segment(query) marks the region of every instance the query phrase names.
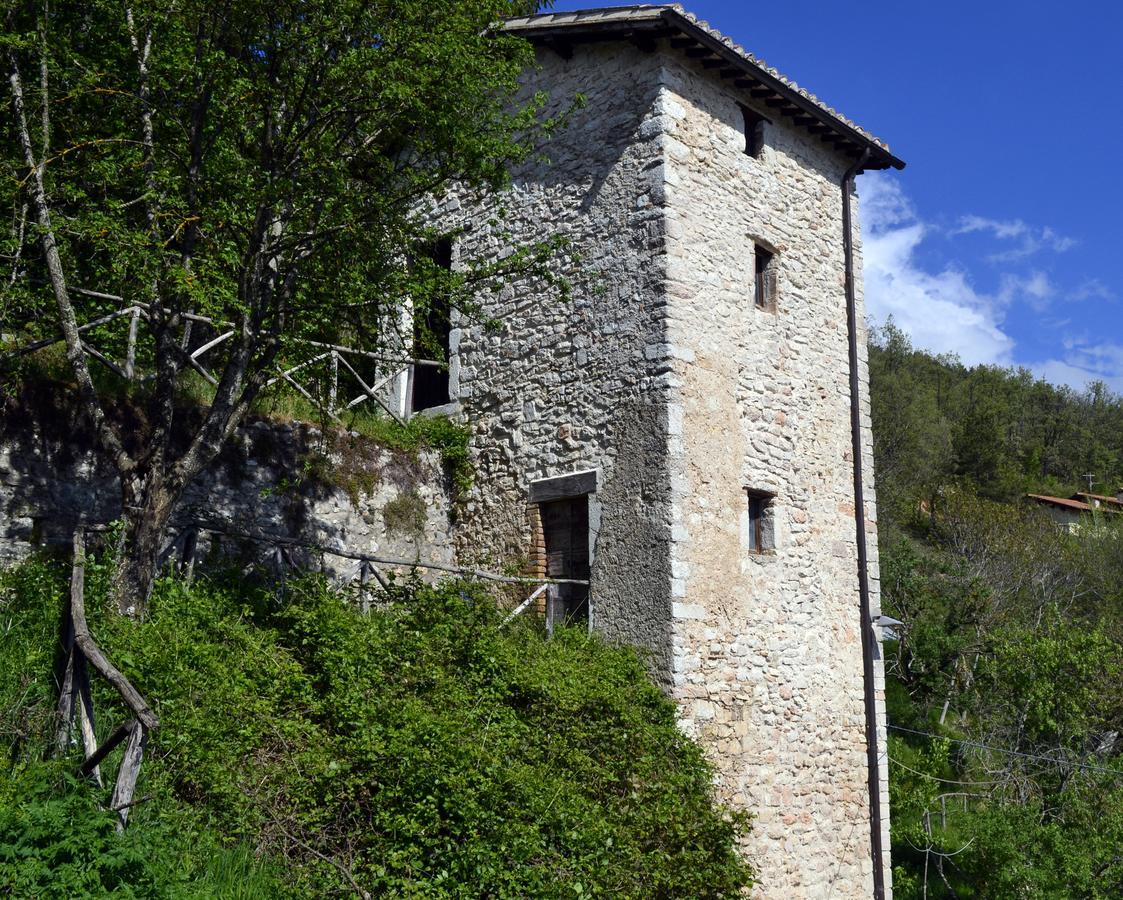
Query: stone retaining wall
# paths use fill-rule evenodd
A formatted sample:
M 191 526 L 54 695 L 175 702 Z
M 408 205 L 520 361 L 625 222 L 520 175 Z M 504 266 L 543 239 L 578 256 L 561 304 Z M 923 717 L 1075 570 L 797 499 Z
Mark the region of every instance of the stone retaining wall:
M 410 454 L 389 450 L 359 436 L 338 436 L 325 443 L 320 432 L 307 426 L 259 421 L 243 426 L 213 469 L 190 486 L 172 519 L 172 536 L 197 523 L 239 533 L 279 535 L 337 549 L 450 565 L 455 563 L 450 521 L 452 505 L 448 480 L 436 453 Z M 75 521 L 108 522 L 119 516 L 120 500 L 116 479 L 92 451 L 76 423 L 48 421 L 25 414 L 0 418 L 0 562 L 24 557 L 36 544 L 67 544 Z M 323 563 L 329 572 L 347 578 L 358 563 L 328 556 Z M 226 539 L 228 552 L 266 554 L 269 547 Z M 201 550 L 207 552 L 210 538 L 203 534 Z

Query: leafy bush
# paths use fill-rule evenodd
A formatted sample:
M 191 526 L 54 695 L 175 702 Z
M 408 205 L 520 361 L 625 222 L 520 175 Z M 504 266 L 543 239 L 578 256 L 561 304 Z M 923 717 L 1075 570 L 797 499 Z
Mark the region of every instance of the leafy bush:
M 564 628 L 550 641 L 529 621 L 502 628 L 493 601 L 474 586 L 457 582 L 434 587 L 411 581 L 391 588 L 379 610 L 365 618 L 341 595 L 314 578 L 290 581 L 281 597 L 271 587 L 218 578 L 189 587 L 171 580 L 161 582 L 148 619 L 140 624 L 108 613 L 100 599 L 108 574 L 95 565 L 88 574 L 90 625 L 107 652 L 155 705 L 162 722 L 142 771 L 138 794 L 155 798 L 134 808 L 129 827 L 157 859 L 156 872 L 134 868 L 124 844 L 105 885 L 128 882 L 139 895 L 158 894 L 169 870 L 187 887 L 213 876 L 203 863 L 217 844 L 242 845 L 284 867 L 289 886 L 306 896 L 359 887 L 373 896 L 476 897 L 713 897 L 737 895 L 752 879 L 733 847 L 747 820 L 713 803 L 710 769 L 698 748 L 676 729 L 673 705 L 650 683 L 636 654 Z M 50 634 L 60 606 L 63 584 L 40 562 L 8 574 L 2 610 L 30 645 Z M 0 649 L 0 700 L 8 710 L 26 690 L 7 656 L 8 641 Z M 113 696 L 97 685 L 98 730 L 107 732 L 125 715 Z M 29 740 L 10 756 L 12 771 L 27 766 L 49 735 L 39 728 L 37 751 Z M 41 656 L 30 673 L 36 690 L 50 699 L 50 659 Z M 37 850 L 18 843 L 29 872 L 57 850 L 49 839 Z M 99 815 L 92 797 L 69 791 L 62 801 Z M 35 814 L 61 822 L 62 810 L 44 802 Z M 0 846 L 7 848 L 17 830 L 0 830 Z M 92 820 L 81 825 L 92 834 L 103 826 Z
M 129 828 L 122 837 L 115 832 L 115 815 L 98 807 L 99 795 L 90 785 L 67 774 L 72 767 L 41 763 L 24 766 L 10 782 L 0 805 L 0 890 L 9 896 L 42 898 L 115 897 L 223 898 L 227 900 L 255 900 L 262 897 L 282 897 L 292 895 L 273 867 L 263 863 L 245 846 L 223 847 L 216 833 L 200 826 L 192 811 L 173 802 Z

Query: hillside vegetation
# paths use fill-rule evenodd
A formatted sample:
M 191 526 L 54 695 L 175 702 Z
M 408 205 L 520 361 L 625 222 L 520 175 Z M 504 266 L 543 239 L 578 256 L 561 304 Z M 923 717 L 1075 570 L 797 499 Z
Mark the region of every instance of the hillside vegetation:
M 279 584 L 213 576 L 189 585 L 169 578 L 159 582 L 148 619 L 136 621 L 108 611 L 109 561 L 90 565 L 87 601 L 92 629 L 108 654 L 154 704 L 162 725 L 153 736 L 124 839 L 114 833 L 107 792 L 74 777 L 77 757 L 44 761 L 55 729 L 55 659 L 66 568 L 41 558 L 0 576 L 0 870 L 0 893 L 18 897 L 298 897 L 344 895 L 376 897 L 736 897 L 752 876 L 733 848 L 748 821 L 713 802 L 711 767 L 676 727 L 674 707 L 650 681 L 635 652 L 610 647 L 580 631 L 559 629 L 550 641 L 531 621 L 503 624 L 493 598 L 466 582 L 430 587 L 413 581 L 393 585 L 368 617 L 357 612 L 353 599 L 311 576 Z M 100 739 L 125 717 L 116 695 L 94 680 Z
M 1112 493 L 1123 479 L 1123 402 L 1098 384 L 1080 392 L 1035 380 L 1027 371 L 964 365 L 916 350 L 891 325 L 877 335 L 870 360 L 878 491 L 882 599 L 885 612 L 903 621 L 898 642 L 886 642 L 894 879 L 896 898 L 1116 898 L 1123 895 L 1123 530 L 1111 515 L 1096 515 L 1074 534 L 1059 530 L 1039 509 L 1020 501 L 1026 491 L 1065 496 L 1088 487 L 1082 475 L 1094 473 L 1097 492 Z

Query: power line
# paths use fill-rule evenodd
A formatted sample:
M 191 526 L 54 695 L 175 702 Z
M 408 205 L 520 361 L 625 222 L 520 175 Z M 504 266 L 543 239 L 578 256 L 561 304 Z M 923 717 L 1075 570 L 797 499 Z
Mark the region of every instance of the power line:
M 1001 781 L 994 780 L 986 781 L 962 781 L 943 778 L 915 769 L 892 757 L 888 757 L 889 761 L 902 768 L 917 775 L 945 784 L 960 786 L 981 786 L 999 784 L 1004 783 Z
M 1011 756 L 1050 763 L 1054 765 L 1064 764 L 1074 768 L 1108 774 L 1118 777 L 1123 777 L 1123 771 L 1089 764 L 1074 762 L 1065 762 L 1051 757 L 1000 748 L 978 742 L 947 737 L 929 732 L 905 728 L 901 726 L 889 724 L 888 728 L 895 731 L 920 736 L 943 740 L 961 745 L 973 747 Z

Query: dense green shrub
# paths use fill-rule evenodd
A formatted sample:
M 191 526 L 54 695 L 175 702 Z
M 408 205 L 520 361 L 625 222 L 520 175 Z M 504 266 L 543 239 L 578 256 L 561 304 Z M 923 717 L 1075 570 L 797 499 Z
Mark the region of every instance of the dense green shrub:
M 350 878 L 373 896 L 458 897 L 718 897 L 738 894 L 751 875 L 733 849 L 746 820 L 713 804 L 710 770 L 698 749 L 675 728 L 673 705 L 650 683 L 636 654 L 563 629 L 550 641 L 529 621 L 502 628 L 493 601 L 471 584 L 431 586 L 412 581 L 393 588 L 378 611 L 363 618 L 343 596 L 314 579 L 291 580 L 283 591 L 215 578 L 189 587 L 170 580 L 161 583 L 145 623 L 110 615 L 101 599 L 106 573 L 95 565 L 89 573 L 91 626 L 108 653 L 155 705 L 161 720 L 137 792 L 154 798 L 133 810 L 131 831 L 157 861 L 139 869 L 128 844 L 114 844 L 90 792 L 56 789 L 30 813 L 20 791 L 0 791 L 0 868 L 14 885 L 72 836 L 59 803 L 89 811 L 84 846 L 114 847 L 112 872 L 92 863 L 104 885 L 129 883 L 139 897 L 173 892 L 167 871 L 189 886 L 215 878 L 204 863 L 218 843 L 245 846 L 284 869 L 289 886 L 306 896 L 351 889 Z M 16 638 L 0 645 L 0 701 L 10 777 L 34 767 L 50 728 L 51 652 L 39 650 L 24 667 L 7 655 L 53 643 L 64 581 L 40 562 L 7 574 L 1 610 Z M 124 716 L 114 697 L 98 685 L 99 731 L 107 732 Z M 28 849 L 11 822 L 37 815 L 46 838 Z M 15 721 L 35 732 L 15 741 Z

